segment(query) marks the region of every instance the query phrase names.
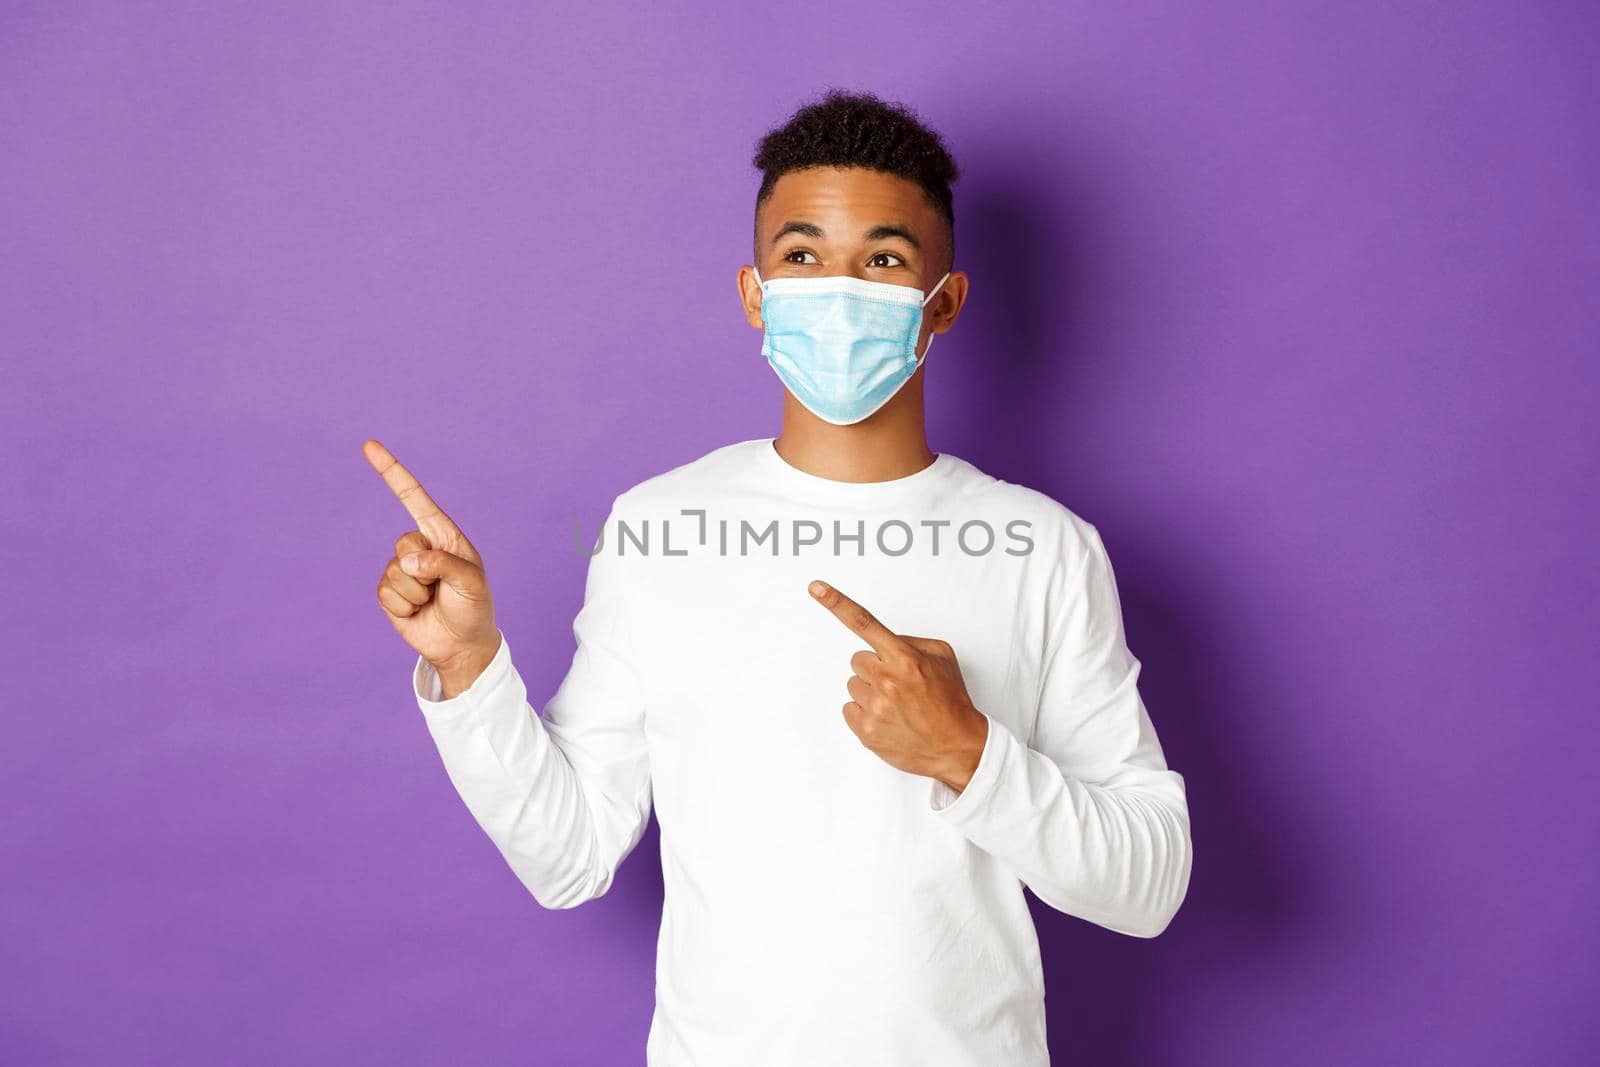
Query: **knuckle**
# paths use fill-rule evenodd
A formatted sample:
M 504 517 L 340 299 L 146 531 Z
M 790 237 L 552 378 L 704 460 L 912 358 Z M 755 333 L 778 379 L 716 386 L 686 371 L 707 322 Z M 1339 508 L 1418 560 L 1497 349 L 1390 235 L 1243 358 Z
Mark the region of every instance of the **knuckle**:
M 390 614 L 399 617 L 409 616 L 413 610 L 410 604 L 396 594 L 386 583 L 379 588 L 377 598 L 382 608 Z
M 397 557 L 413 551 L 424 550 L 431 547 L 426 538 L 418 531 L 408 531 L 397 538 L 394 543 L 394 550 Z

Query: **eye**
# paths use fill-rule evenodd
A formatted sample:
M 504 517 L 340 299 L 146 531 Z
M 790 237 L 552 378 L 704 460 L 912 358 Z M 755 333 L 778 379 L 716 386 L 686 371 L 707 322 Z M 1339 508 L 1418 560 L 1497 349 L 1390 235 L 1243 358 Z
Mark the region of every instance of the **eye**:
M 883 267 L 904 266 L 904 261 L 897 254 L 886 252 L 880 252 L 875 254 L 869 262 L 874 266 Z M 895 263 L 880 263 L 876 261 L 884 258 L 888 258 L 898 261 Z
M 795 249 L 785 253 L 783 258 L 785 262 L 790 262 L 803 263 L 803 260 L 796 260 L 790 257 L 799 256 L 812 256 L 811 252 L 801 249 Z

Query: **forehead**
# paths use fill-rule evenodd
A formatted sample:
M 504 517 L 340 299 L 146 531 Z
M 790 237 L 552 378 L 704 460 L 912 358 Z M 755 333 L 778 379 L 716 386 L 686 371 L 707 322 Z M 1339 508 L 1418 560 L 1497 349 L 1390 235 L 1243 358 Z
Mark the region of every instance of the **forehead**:
M 818 167 L 788 172 L 777 179 L 769 199 L 761 206 L 760 225 L 766 235 L 787 221 L 800 220 L 817 223 L 831 238 L 843 236 L 859 237 L 868 227 L 881 223 L 903 223 L 919 235 L 936 233 L 936 212 L 921 187 L 908 179 L 867 168 Z

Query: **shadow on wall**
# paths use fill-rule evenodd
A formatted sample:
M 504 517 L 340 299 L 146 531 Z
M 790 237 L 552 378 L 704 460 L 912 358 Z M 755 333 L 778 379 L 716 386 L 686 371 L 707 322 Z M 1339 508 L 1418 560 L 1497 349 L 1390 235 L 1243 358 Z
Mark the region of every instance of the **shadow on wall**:
M 1053 1059 L 1105 1066 L 1185 1062 L 1186 1049 L 1152 1047 L 1173 1009 L 1162 1001 L 1241 966 L 1237 956 L 1271 952 L 1308 906 L 1313 889 L 1294 881 L 1300 858 L 1275 855 L 1264 843 L 1302 837 L 1272 827 L 1283 809 L 1271 803 L 1272 784 L 1251 781 L 1250 740 L 1217 737 L 1217 726 L 1274 713 L 1273 707 L 1247 708 L 1261 688 L 1251 681 L 1267 651 L 1226 645 L 1228 604 L 1241 587 L 1227 551 L 1175 535 L 1157 507 L 1088 503 L 1098 478 L 1072 457 L 1103 455 L 1108 443 L 1093 440 L 1095 388 L 1117 369 L 1093 364 L 1135 350 L 1107 310 L 1131 299 L 1114 291 L 1114 251 L 1097 226 L 1103 200 L 1081 174 L 1051 173 L 1048 181 L 997 181 L 994 176 L 1039 175 L 1035 160 L 1004 162 L 983 154 L 984 170 L 962 190 L 960 266 L 973 275 L 973 293 L 958 330 L 961 357 L 934 370 L 942 380 L 927 386 L 940 441 L 992 474 L 1045 492 L 1097 523 L 1112 554 L 1130 647 L 1142 662 L 1140 687 L 1170 765 L 1185 776 L 1196 855 L 1188 895 L 1168 930 L 1152 941 L 1128 937 L 1061 913 L 1029 895 L 1046 972 L 1048 1031 Z

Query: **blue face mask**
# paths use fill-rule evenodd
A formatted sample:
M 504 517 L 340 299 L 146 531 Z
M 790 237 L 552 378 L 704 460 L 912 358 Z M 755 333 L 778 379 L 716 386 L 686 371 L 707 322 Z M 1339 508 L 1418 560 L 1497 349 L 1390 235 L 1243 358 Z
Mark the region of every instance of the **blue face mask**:
M 844 276 L 762 279 L 755 270 L 762 292 L 761 316 L 764 324 L 763 355 L 795 398 L 820 419 L 835 425 L 849 425 L 866 419 L 891 399 L 916 372 L 932 345 L 933 334 L 919 359 L 915 349 L 922 321 L 922 309 L 950 276 L 946 273 L 924 299 L 919 289 Z

